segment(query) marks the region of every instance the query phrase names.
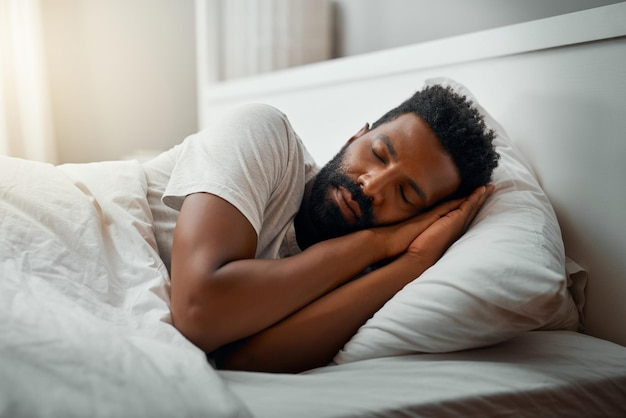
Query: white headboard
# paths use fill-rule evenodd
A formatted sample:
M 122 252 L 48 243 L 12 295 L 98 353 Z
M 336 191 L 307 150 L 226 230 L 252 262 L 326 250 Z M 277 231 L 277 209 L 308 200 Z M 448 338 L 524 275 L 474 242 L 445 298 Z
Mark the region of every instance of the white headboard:
M 626 110 L 626 2 L 589 10 L 390 50 L 315 64 L 227 83 L 212 83 L 210 74 L 199 73 L 200 120 L 202 125 L 228 107 L 246 102 L 266 102 L 285 112 L 319 163 L 327 161 L 341 145 L 366 122 L 372 122 L 420 88 L 427 78 L 439 76 L 450 77 L 466 85 L 503 126 L 530 162 L 554 206 L 561 224 L 567 255 L 589 271 L 585 312 L 587 333 L 626 345 L 626 188 Z M 198 22 L 202 28 L 203 17 L 199 15 Z

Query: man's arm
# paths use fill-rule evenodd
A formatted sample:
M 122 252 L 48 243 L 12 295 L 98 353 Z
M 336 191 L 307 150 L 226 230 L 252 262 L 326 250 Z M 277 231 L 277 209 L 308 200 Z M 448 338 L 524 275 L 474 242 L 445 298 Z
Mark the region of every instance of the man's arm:
M 211 352 L 220 347 L 257 333 L 282 320 L 318 298 L 348 281 L 368 266 L 380 260 L 395 256 L 406 250 L 411 241 L 436 220 L 458 206 L 460 201 L 448 202 L 423 215 L 402 224 L 362 231 L 319 243 L 295 256 L 278 260 L 254 259 L 256 248 L 256 233 L 250 223 L 234 206 L 217 196 L 205 193 L 188 195 L 183 203 L 174 232 L 171 267 L 171 307 L 174 324 L 184 336 L 206 352 Z
M 438 220 L 415 239 L 404 254 L 385 266 L 340 287 L 315 301 L 281 322 L 249 338 L 219 350 L 216 354 L 217 366 L 221 368 L 278 372 L 298 372 L 328 364 L 334 356 L 368 319 L 388 300 L 404 286 L 419 276 L 439 259 L 448 246 L 462 234 L 494 188 L 490 187 L 476 191 L 457 209 Z

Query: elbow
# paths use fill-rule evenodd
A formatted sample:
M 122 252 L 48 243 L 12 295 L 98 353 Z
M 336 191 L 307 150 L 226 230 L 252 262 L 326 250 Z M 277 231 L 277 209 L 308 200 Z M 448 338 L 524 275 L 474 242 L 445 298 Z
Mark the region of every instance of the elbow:
M 193 303 L 185 304 L 178 304 L 172 303 L 171 310 L 173 326 L 188 340 L 206 353 L 210 353 L 220 346 L 219 337 L 214 325 L 206 318 L 211 316 L 207 314 L 206 309 Z
M 173 325 L 186 339 L 206 353 L 210 353 L 228 342 L 223 318 L 227 317 L 224 311 L 224 304 L 219 302 L 226 299 L 220 292 L 220 288 L 213 285 L 213 281 L 206 278 L 202 278 L 191 280 L 180 280 L 191 275 L 184 276 L 172 274 L 172 280 L 170 304 L 170 309 Z M 192 286 L 189 282 L 197 284 Z
M 245 340 L 241 340 L 236 342 L 235 342 L 219 348 L 213 353 L 215 365 L 217 369 L 228 370 L 243 370 L 250 371 L 251 369 L 250 359 L 245 353 Z
M 216 369 L 239 371 L 248 371 L 270 373 L 282 373 L 295 374 L 326 365 L 331 361 L 320 357 L 317 350 L 302 350 L 284 341 L 274 341 L 266 338 L 265 334 L 261 333 L 254 336 L 240 340 L 219 348 L 213 354 Z
M 277 367 L 277 365 L 269 362 L 262 356 L 255 355 L 254 350 L 250 350 L 246 345 L 245 339 L 220 348 L 213 353 L 213 356 L 216 368 L 221 370 L 242 371 L 249 371 L 269 373 L 284 372 L 297 372 L 293 370 L 288 371 L 281 367 Z

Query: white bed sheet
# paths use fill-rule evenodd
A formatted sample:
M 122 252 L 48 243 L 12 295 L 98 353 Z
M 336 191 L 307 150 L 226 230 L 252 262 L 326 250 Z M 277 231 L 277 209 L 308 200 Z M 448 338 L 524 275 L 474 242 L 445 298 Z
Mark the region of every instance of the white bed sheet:
M 271 418 L 288 417 L 310 418 L 337 417 L 531 417 L 626 417 L 626 348 L 603 340 L 570 331 L 535 331 L 526 333 L 507 342 L 492 347 L 447 354 L 420 354 L 374 359 L 321 368 L 298 375 L 252 373 L 225 371 L 220 372 L 231 390 L 240 397 L 255 416 Z

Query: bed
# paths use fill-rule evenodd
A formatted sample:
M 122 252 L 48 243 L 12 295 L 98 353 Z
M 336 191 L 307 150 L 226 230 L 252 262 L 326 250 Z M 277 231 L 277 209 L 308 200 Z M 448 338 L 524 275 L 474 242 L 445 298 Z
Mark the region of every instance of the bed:
M 402 290 L 365 324 L 327 366 L 296 374 L 219 371 L 170 324 L 168 274 L 158 255 L 146 199 L 146 182 L 140 162 L 114 161 L 56 166 L 0 156 L 0 417 L 211 416 L 255 417 L 558 416 L 626 416 L 626 306 L 621 302 L 626 292 L 626 223 L 623 216 L 626 143 L 626 3 L 619 4 L 401 48 L 305 66 L 227 83 L 215 83 L 208 73 L 202 39 L 198 43 L 200 120 L 203 126 L 232 106 L 250 102 L 264 102 L 283 110 L 319 164 L 325 162 L 352 133 L 426 84 L 445 84 L 473 98 L 498 136 L 497 145 L 502 157 L 494 179 L 497 188 L 466 233 L 438 263 Z

